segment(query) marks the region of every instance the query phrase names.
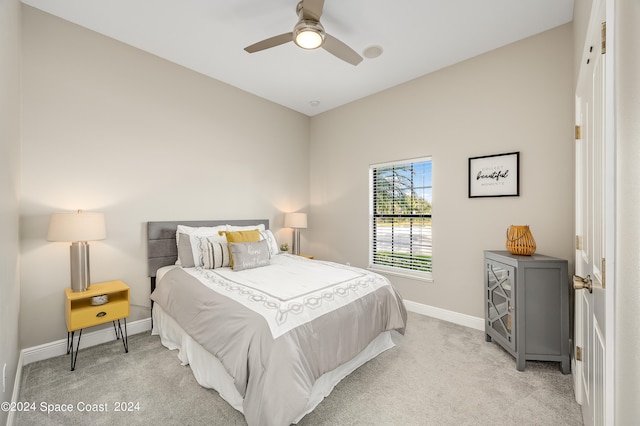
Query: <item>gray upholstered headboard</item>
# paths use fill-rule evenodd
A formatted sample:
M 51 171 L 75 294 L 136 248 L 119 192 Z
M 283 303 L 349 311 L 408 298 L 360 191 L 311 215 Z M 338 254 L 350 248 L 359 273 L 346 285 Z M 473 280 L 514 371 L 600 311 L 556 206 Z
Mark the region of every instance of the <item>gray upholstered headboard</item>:
M 152 279 L 152 287 L 155 287 L 155 278 L 157 270 L 161 267 L 175 264 L 178 256 L 176 240 L 176 232 L 178 224 L 196 227 L 211 226 L 215 226 L 227 224 L 241 226 L 245 226 L 257 224 L 264 224 L 265 228 L 269 229 L 269 221 L 265 219 L 259 220 L 233 220 L 229 221 L 221 220 L 195 221 L 173 221 L 147 222 L 148 274 Z

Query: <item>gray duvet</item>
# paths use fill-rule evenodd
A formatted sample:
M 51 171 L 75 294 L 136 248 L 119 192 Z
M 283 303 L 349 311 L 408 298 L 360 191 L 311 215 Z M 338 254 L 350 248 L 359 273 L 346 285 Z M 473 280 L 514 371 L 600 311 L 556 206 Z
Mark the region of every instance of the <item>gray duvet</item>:
M 218 358 L 233 380 L 240 395 L 244 398 L 243 411 L 249 425 L 289 425 L 304 411 L 312 386 L 320 376 L 353 358 L 383 331 L 394 330 L 404 333 L 406 322 L 406 311 L 401 298 L 384 277 L 386 285 L 338 308 L 297 326 L 274 339 L 265 317 L 219 291 L 212 290 L 195 277 L 178 268 L 170 271 L 161 279 L 151 297 L 198 343 Z

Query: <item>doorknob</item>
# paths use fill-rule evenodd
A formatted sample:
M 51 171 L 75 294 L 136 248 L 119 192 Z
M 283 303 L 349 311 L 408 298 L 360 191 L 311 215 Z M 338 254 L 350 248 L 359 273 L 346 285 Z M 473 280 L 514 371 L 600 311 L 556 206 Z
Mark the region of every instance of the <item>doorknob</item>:
M 573 286 L 575 290 L 586 289 L 591 293 L 592 293 L 593 289 L 592 281 L 590 275 L 589 275 L 585 278 L 575 275 L 573 277 Z

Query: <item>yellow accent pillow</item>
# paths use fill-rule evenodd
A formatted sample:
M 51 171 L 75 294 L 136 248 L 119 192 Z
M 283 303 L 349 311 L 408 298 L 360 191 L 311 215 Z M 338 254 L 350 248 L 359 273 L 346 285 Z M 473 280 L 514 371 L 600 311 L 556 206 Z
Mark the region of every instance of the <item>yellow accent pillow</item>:
M 258 229 L 253 230 L 233 231 L 219 231 L 218 234 L 221 235 L 225 235 L 228 243 L 255 242 L 260 242 L 260 233 Z M 234 265 L 233 260 L 233 254 L 229 251 L 231 259 L 230 260 L 230 265 L 232 269 Z

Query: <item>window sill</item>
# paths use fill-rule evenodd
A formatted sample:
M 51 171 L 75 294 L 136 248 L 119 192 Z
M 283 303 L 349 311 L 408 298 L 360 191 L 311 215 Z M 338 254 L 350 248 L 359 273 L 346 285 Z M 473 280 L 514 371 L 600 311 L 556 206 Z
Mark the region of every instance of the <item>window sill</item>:
M 427 282 L 433 282 L 432 274 L 430 273 L 421 272 L 417 271 L 401 270 L 397 268 L 390 268 L 382 267 L 375 265 L 369 265 L 368 270 L 381 274 L 386 275 L 391 275 L 405 278 Z

